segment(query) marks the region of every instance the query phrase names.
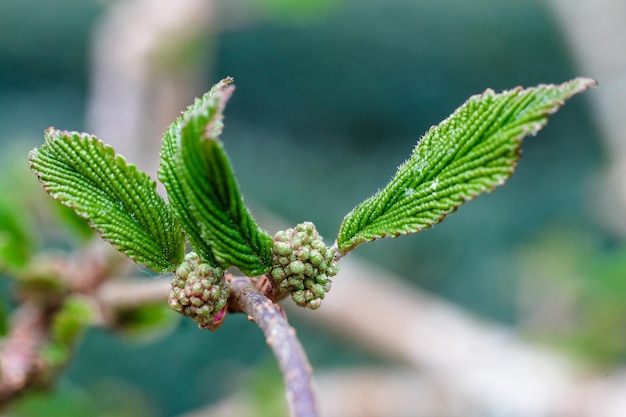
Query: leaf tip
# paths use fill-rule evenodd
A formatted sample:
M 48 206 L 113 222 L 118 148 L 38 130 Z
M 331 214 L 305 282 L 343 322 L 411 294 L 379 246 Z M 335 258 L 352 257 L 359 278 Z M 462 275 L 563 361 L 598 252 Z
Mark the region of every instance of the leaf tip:
M 44 130 L 44 136 L 47 138 L 52 138 L 57 131 L 59 130 L 52 126 L 50 126 Z
M 232 84 L 234 82 L 234 78 L 231 76 L 226 76 L 226 77 L 219 81 L 216 85 L 216 87 L 224 85 Z
M 598 81 L 594 79 L 587 77 L 578 77 L 571 81 L 573 81 L 577 82 L 578 86 L 579 84 L 582 89 L 579 91 L 593 87 L 595 87 L 599 85 Z

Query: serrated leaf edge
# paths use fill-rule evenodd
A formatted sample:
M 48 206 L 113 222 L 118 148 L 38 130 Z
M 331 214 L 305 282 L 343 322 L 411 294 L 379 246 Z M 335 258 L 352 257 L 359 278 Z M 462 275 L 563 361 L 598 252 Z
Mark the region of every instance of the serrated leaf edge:
M 337 239 L 334 245 L 337 249 L 340 256 L 345 255 L 360 244 L 386 237 L 397 237 L 401 235 L 418 232 L 428 228 L 440 222 L 466 202 L 485 192 L 490 192 L 504 183 L 514 172 L 521 153 L 520 148 L 522 139 L 529 135 L 534 135 L 545 126 L 548 121 L 547 116 L 554 113 L 564 104 L 566 99 L 591 87 L 597 85 L 596 80 L 580 77 L 558 85 L 554 84 L 543 84 L 526 89 L 519 87 L 504 91 L 500 94 L 512 94 L 532 90 L 548 90 L 567 86 L 560 99 L 547 100 L 542 111 L 534 114 L 535 123 L 524 119 L 517 120 L 517 126 L 527 123 L 514 137 L 507 139 L 515 144 L 513 151 L 516 158 L 510 162 L 510 169 L 499 171 L 504 173 L 498 180 L 489 184 L 483 184 L 483 189 L 477 192 L 460 196 L 460 201 L 427 224 L 409 224 L 392 231 L 384 231 L 374 234 L 363 234 L 356 236 L 360 232 L 355 232 L 352 237 L 344 242 L 340 242 L 343 230 L 350 221 L 356 221 L 351 216 L 361 207 L 369 202 L 377 201 L 378 210 L 384 209 L 392 195 L 381 199 L 382 192 L 396 184 L 402 182 L 404 175 L 400 175 L 404 166 L 410 162 L 417 151 L 421 141 L 415 146 L 412 156 L 399 167 L 398 172 L 386 187 L 358 205 L 345 216 L 340 227 Z M 424 137 L 433 129 L 445 124 L 451 119 L 467 104 L 476 101 L 480 103 L 481 99 L 487 96 L 495 97 L 499 95 L 492 89 L 487 89 L 481 94 L 473 95 L 462 105 L 438 125 L 431 127 Z M 359 223 L 366 223 L 375 213 L 370 211 L 369 216 L 360 219 Z M 524 104 L 524 100 L 534 98 L 530 94 L 514 106 L 519 107 Z M 463 158 L 454 162 L 460 166 Z M 394 211 L 401 211 L 403 207 L 398 207 Z M 513 112 L 515 108 L 511 108 L 508 112 Z M 396 200 L 403 197 L 395 196 Z

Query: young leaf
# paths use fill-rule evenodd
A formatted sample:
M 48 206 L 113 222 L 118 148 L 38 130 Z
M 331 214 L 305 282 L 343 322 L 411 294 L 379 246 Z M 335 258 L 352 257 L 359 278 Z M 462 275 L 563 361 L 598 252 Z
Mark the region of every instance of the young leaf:
M 380 238 L 418 232 L 437 223 L 465 202 L 504 183 L 512 174 L 519 158 L 522 139 L 529 134 L 534 135 L 545 125 L 550 114 L 556 112 L 566 99 L 597 84 L 593 79 L 578 78 L 560 85 L 544 85 L 526 89 L 518 88 L 498 94 L 491 90 L 472 97 L 439 125 L 431 128 L 417 144 L 410 159 L 401 165 L 395 175 L 386 187 L 354 208 L 343 220 L 337 238 L 338 251 L 345 255 L 359 244 Z
M 200 99 L 196 100 L 166 132 L 161 153 L 161 163 L 159 178 L 166 188 L 170 202 L 190 237 L 190 243 L 203 260 L 226 268 L 231 265 L 238 267 L 242 272 L 250 276 L 263 274 L 271 268 L 271 249 L 273 241 L 270 235 L 260 229 L 251 216 L 242 199 L 227 156 L 219 139 L 222 129 L 223 109 L 233 90 L 232 79 L 226 79 L 216 85 Z
M 159 180 L 163 183 L 167 192 L 168 201 L 173 212 L 179 219 L 189 239 L 191 245 L 202 259 L 211 264 L 218 265 L 209 244 L 202 239 L 200 226 L 192 216 L 189 206 L 189 202 L 185 194 L 180 176 L 183 175 L 182 170 L 176 163 L 177 159 L 176 154 L 178 150 L 180 139 L 180 125 L 175 121 L 164 135 L 161 151 L 161 160 L 158 175 Z
M 37 176 L 49 194 L 87 220 L 102 237 L 136 262 L 147 266 L 157 271 L 173 271 L 182 260 L 184 248 L 184 238 L 179 224 L 163 200 L 156 191 L 156 183 L 146 174 L 140 171 L 133 165 L 128 165 L 123 157 L 115 154 L 114 150 L 93 136 L 84 133 L 60 131 L 50 127 L 45 133 L 45 143 L 41 148 L 32 150 L 29 156 L 31 169 Z

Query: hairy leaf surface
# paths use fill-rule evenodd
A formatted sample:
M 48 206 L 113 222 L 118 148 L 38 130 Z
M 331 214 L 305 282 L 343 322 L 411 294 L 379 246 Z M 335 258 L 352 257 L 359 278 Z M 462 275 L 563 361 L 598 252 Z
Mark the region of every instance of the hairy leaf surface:
M 146 174 L 140 171 L 133 165 L 129 165 L 122 156 L 116 155 L 113 149 L 93 136 L 84 133 L 61 131 L 51 128 L 45 132 L 45 143 L 41 148 L 33 150 L 29 155 L 31 168 L 51 196 L 72 209 L 89 223 L 102 237 L 136 262 L 147 266 L 157 271 L 173 271 L 182 260 L 184 253 L 184 239 L 180 225 L 156 190 L 156 183 Z
M 520 154 L 521 140 L 528 135 L 535 135 L 547 122 L 549 116 L 560 108 L 568 98 L 596 84 L 592 79 L 579 78 L 559 85 L 542 85 L 527 89 L 517 88 L 497 94 L 492 90 L 473 96 L 450 116 L 438 125 L 431 128 L 417 144 L 410 159 L 401 165 L 395 175 L 386 187 L 354 208 L 343 220 L 337 238 L 338 251 L 342 254 L 347 253 L 362 243 L 380 238 L 418 232 L 437 223 L 465 202 L 504 183 L 513 173 Z
M 207 262 L 214 262 L 224 268 L 233 265 L 249 276 L 260 275 L 271 268 L 271 256 L 272 238 L 258 227 L 244 204 L 227 156 L 219 139 L 222 129 L 223 109 L 234 88 L 229 78 L 219 83 L 201 98 L 195 101 L 169 129 L 164 137 L 159 178 L 165 186 L 170 202 L 188 234 L 191 244 L 199 255 Z

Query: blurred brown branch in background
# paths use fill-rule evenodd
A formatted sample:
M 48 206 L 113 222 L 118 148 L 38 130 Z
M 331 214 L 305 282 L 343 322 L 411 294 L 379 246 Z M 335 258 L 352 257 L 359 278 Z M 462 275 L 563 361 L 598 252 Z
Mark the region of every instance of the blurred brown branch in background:
M 174 2 L 167 0 L 133 0 L 114 3 L 103 17 L 94 32 L 92 45 L 91 88 L 88 110 L 88 120 L 89 130 L 99 137 L 103 138 L 119 152 L 143 170 L 154 177 L 157 169 L 160 138 L 169 123 L 177 117 L 182 109 L 202 90 L 203 71 L 210 61 L 212 21 L 214 17 L 214 1 L 194 0 L 182 0 Z
M 97 291 L 108 275 L 115 267 L 119 258 L 107 258 L 112 249 L 96 240 L 93 245 L 75 253 L 71 257 L 51 256 L 39 258 L 34 270 L 23 271 L 18 279 L 18 306 L 12 314 L 9 332 L 0 344 L 0 410 L 31 388 L 44 388 L 55 382 L 56 377 L 64 368 L 70 358 L 63 358 L 59 363 L 45 359 L 44 349 L 53 341 L 54 316 L 62 309 L 64 301 L 75 293 L 90 299 L 93 292 Z M 100 308 L 94 299 L 94 309 Z
M 16 398 L 31 386 L 37 380 L 39 375 L 44 371 L 42 364 L 38 355 L 38 351 L 45 342 L 45 336 L 47 332 L 47 325 L 46 312 L 37 304 L 33 302 L 22 303 L 17 311 L 13 314 L 10 333 L 2 342 L 0 350 L 0 409 Z

